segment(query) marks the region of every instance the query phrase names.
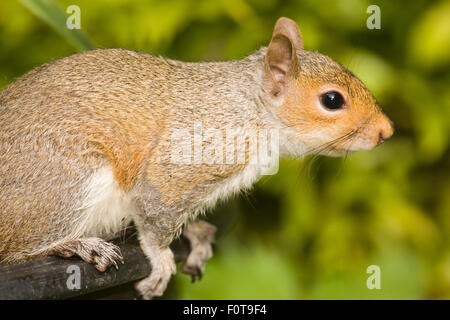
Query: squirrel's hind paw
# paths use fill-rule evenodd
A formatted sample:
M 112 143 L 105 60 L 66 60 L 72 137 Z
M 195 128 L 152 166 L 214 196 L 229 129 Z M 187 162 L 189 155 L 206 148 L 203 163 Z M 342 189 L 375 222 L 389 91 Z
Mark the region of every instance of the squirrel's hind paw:
M 50 255 L 56 255 L 67 258 L 76 254 L 85 261 L 94 265 L 96 269 L 102 272 L 106 271 L 109 267 L 113 266 L 118 270 L 118 262 L 124 263 L 124 261 L 119 247 L 100 238 L 90 237 L 92 238 L 87 238 L 72 240 L 59 244 L 52 248 L 49 252 Z

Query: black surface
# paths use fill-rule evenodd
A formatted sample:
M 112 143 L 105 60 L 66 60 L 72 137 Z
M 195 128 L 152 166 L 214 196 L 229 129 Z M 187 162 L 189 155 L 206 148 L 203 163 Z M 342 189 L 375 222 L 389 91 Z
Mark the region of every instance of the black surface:
M 118 271 L 113 267 L 102 273 L 98 271 L 91 265 L 76 257 L 66 259 L 58 257 L 48 257 L 19 264 L 0 267 L 0 299 L 64 299 L 78 296 L 121 285 L 147 276 L 151 270 L 149 262 L 141 250 L 136 237 L 125 240 L 118 240 L 114 241 L 121 249 L 125 262 L 119 265 Z M 72 290 L 67 287 L 67 280 L 71 274 L 67 272 L 67 268 L 72 265 L 80 267 L 81 283 L 81 289 Z M 185 260 L 189 251 L 189 244 L 184 238 L 175 241 L 171 246 L 174 252 L 176 261 Z

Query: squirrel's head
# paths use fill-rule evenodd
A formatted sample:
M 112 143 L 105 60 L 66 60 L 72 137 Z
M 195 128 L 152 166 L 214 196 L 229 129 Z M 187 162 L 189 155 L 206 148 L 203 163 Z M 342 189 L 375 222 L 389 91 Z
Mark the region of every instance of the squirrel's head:
M 382 143 L 393 135 L 393 126 L 389 119 L 384 115 L 373 96 L 362 82 L 348 70 L 328 57 L 318 53 L 304 50 L 301 34 L 296 23 L 288 18 L 280 18 L 276 23 L 271 41 L 265 53 L 262 93 L 270 112 L 278 119 L 285 130 L 289 153 L 298 153 L 300 149 L 302 153 L 317 153 L 336 156 L 359 150 L 370 149 Z

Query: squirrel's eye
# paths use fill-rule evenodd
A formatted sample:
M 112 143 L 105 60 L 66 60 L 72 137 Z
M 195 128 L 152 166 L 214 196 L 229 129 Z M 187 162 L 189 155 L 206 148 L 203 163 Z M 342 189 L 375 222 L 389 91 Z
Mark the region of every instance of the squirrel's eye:
M 335 110 L 343 107 L 344 103 L 344 100 L 341 94 L 335 91 L 331 91 L 324 94 L 320 97 L 321 104 L 326 108 L 328 109 Z

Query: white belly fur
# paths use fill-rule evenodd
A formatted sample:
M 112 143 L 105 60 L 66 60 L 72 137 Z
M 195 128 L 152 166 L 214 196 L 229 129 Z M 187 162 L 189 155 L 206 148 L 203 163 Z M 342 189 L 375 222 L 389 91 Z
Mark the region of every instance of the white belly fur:
M 81 207 L 76 210 L 82 211 L 80 217 L 76 223 L 76 227 L 72 236 L 77 238 L 82 237 L 96 236 L 107 239 L 112 237 L 125 228 L 132 220 L 134 208 L 130 198 L 120 187 L 115 179 L 112 169 L 108 167 L 101 168 L 90 177 L 86 185 Z

